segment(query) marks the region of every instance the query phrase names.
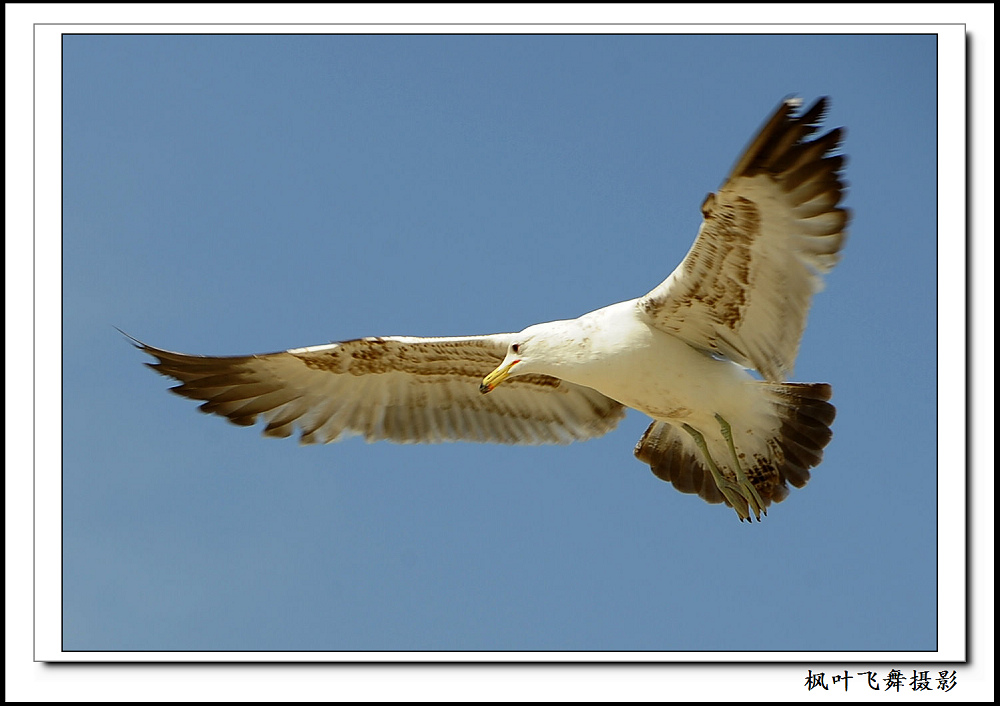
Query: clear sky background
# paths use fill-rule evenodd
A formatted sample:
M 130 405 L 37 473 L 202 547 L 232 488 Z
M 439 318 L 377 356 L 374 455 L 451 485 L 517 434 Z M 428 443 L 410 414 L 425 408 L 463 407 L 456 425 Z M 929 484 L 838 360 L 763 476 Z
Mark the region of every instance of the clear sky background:
M 920 651 L 937 648 L 936 236 L 936 45 L 934 36 L 819 36 L 168 36 L 67 36 L 64 41 L 63 422 L 64 580 L 63 645 L 65 650 L 421 650 Z M 845 126 L 851 228 L 843 259 L 815 300 L 794 379 L 832 383 L 838 415 L 824 463 L 760 524 L 741 525 L 732 511 L 674 491 L 631 455 L 648 420 L 636 411 L 606 437 L 568 446 L 526 447 L 468 444 L 409 446 L 351 441 L 305 448 L 198 413 L 195 403 L 175 396 L 113 326 L 161 348 L 212 355 L 260 353 L 370 335 L 455 335 L 513 331 L 641 295 L 665 278 L 691 246 L 705 193 L 717 188 L 749 138 L 780 99 L 832 96 L 828 127 Z

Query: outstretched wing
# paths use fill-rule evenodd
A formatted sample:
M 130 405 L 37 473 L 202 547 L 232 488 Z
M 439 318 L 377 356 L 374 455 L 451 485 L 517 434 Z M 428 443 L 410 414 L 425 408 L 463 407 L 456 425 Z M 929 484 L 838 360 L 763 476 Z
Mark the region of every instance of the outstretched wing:
M 189 355 L 162 350 L 132 339 L 137 347 L 157 359 L 149 367 L 182 383 L 170 390 L 183 396 L 203 401 L 201 411 L 221 415 L 238 425 L 251 426 L 261 417 L 266 423 L 264 435 L 288 438 L 297 426 L 303 443 L 330 442 L 358 434 L 370 441 L 384 439 L 404 443 L 461 440 L 515 444 L 566 443 L 602 435 L 615 427 L 624 415 L 624 406 L 591 389 L 547 376 L 517 376 L 486 396 L 479 392 L 480 381 L 503 360 L 510 334 L 459 338 L 373 337 L 255 356 L 213 357 Z
M 844 193 L 840 175 L 845 157 L 831 155 L 841 141 L 843 130 L 836 129 L 809 141 L 822 119 L 828 102 L 823 97 L 798 118 L 794 113 L 799 102 L 785 100 L 756 136 L 717 193 L 708 196 L 702 206 L 703 222 L 694 244 L 682 262 L 666 280 L 638 301 L 640 307 L 653 325 L 699 348 L 712 351 L 760 372 L 766 380 L 784 380 L 791 374 L 813 294 L 822 288 L 822 275 L 835 265 L 844 242 L 849 212 L 838 206 Z

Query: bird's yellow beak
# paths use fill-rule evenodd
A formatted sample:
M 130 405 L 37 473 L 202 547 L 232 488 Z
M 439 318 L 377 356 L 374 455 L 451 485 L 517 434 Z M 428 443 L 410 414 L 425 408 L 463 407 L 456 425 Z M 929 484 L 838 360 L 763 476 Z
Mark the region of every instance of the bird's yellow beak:
M 484 378 L 480 386 L 480 392 L 484 394 L 491 392 L 496 387 L 509 377 L 512 368 L 521 361 L 517 359 L 505 365 L 500 366 Z

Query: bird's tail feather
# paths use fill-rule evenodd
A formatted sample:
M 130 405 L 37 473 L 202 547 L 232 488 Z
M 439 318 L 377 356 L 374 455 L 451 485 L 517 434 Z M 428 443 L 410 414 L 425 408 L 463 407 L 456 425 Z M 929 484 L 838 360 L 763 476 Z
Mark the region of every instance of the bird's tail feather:
M 772 406 L 774 414 L 760 429 L 754 429 L 755 436 L 764 442 L 750 451 L 747 436 L 736 435 L 736 445 L 743 470 L 756 488 L 766 506 L 784 499 L 789 493 L 787 484 L 802 488 L 810 478 L 809 469 L 820 464 L 824 448 L 833 436 L 830 426 L 835 416 L 835 408 L 829 402 L 832 392 L 830 385 L 823 383 L 787 383 L 755 382 Z M 663 421 L 653 421 L 634 449 L 636 457 L 649 465 L 656 476 L 671 483 L 680 492 L 696 494 L 709 503 L 718 503 L 726 501 L 713 479 L 702 452 L 688 433 L 678 425 Z M 733 478 L 731 456 L 719 429 L 703 430 L 714 460 L 727 477 Z M 731 420 L 735 430 L 746 426 L 737 420 Z

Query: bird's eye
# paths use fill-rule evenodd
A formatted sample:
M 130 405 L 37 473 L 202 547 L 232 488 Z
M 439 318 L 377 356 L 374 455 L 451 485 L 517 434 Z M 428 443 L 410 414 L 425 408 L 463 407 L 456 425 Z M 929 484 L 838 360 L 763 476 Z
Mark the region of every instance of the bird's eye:
M 520 351 L 520 344 L 518 343 L 514 343 L 511 345 L 511 349 L 513 353 L 519 353 Z

